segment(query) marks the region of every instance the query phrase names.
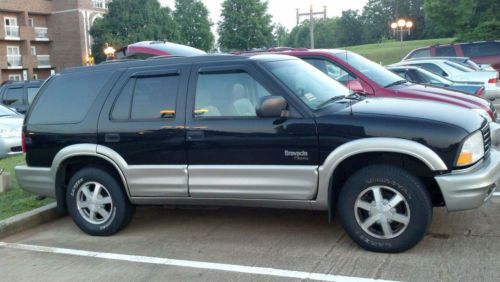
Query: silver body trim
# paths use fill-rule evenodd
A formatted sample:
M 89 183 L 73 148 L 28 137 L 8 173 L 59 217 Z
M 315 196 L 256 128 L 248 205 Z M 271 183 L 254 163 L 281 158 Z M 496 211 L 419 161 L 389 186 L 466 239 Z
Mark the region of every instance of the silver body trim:
M 469 172 L 454 172 L 444 175 L 436 176 L 435 179 L 440 187 L 448 210 L 453 211 L 472 209 L 479 207 L 487 200 L 491 193 L 495 193 L 493 188 L 500 186 L 500 152 L 496 148 L 492 148 L 489 155 L 480 166 Z
M 18 183 L 24 190 L 32 193 L 49 197 L 55 198 L 55 187 L 54 178 L 51 172 L 51 168 L 43 168 L 29 167 L 23 164 L 15 167 L 16 176 Z
M 193 165 L 188 168 L 189 174 L 189 192 L 192 198 L 226 198 L 249 199 L 268 199 L 291 200 L 312 200 L 316 195 L 318 180 L 317 166 L 270 165 Z

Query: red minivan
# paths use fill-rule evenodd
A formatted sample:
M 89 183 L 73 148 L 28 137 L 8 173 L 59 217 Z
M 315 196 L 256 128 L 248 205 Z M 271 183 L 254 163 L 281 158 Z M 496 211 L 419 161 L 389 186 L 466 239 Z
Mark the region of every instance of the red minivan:
M 263 52 L 272 53 L 278 53 L 298 57 L 308 62 L 334 79 L 342 83 L 352 90 L 358 92 L 362 92 L 368 95 L 379 97 L 394 97 L 433 100 L 472 109 L 491 121 L 496 121 L 497 117 L 495 107 L 487 100 L 447 89 L 410 83 L 378 64 L 350 51 L 334 49 L 292 49 L 290 48 L 286 50 L 280 49 L 276 50 L 272 49 Z M 237 52 L 236 54 L 240 55 L 255 54 L 254 52 Z

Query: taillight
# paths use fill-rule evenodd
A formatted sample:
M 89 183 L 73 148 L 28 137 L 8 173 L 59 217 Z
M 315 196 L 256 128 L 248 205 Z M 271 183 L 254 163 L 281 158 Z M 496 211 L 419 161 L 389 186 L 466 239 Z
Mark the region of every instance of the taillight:
M 498 78 L 492 78 L 488 80 L 488 83 L 495 84 L 498 82 Z
M 480 87 L 476 92 L 475 95 L 479 97 L 483 97 L 484 95 L 484 87 Z
M 22 135 L 22 152 L 25 153 L 26 153 L 26 145 L 25 134 L 23 130 Z

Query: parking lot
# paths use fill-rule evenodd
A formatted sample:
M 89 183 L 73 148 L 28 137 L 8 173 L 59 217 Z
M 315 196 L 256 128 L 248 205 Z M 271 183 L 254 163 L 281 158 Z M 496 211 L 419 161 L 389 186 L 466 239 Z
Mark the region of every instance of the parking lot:
M 328 225 L 326 212 L 234 208 L 171 208 L 167 207 L 139 208 L 130 227 L 112 237 L 91 237 L 80 231 L 68 216 L 5 239 L 0 247 L 0 273 L 2 281 L 19 281 L 23 280 L 56 281 L 136 280 L 143 281 L 173 280 L 180 281 L 240 281 L 309 280 L 304 277 L 338 281 L 357 281 L 361 278 L 408 281 L 493 281 L 498 279 L 500 264 L 500 199 L 496 198 L 478 210 L 448 214 L 444 209 L 435 209 L 433 223 L 429 232 L 423 241 L 410 251 L 400 254 L 377 254 L 362 250 L 348 238 L 338 222 Z

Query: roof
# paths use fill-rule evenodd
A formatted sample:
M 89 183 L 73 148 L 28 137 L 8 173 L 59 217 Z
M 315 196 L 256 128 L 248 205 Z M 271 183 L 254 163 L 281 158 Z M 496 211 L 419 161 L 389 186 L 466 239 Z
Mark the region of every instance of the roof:
M 135 67 L 164 66 L 162 65 L 183 64 L 201 63 L 212 62 L 233 62 L 253 60 L 259 61 L 263 61 L 284 60 L 284 55 L 260 54 L 258 55 L 239 56 L 231 55 L 208 55 L 188 57 L 171 57 L 159 58 L 152 60 L 116 60 L 109 63 L 92 66 L 88 66 L 69 68 L 65 69 L 61 74 L 91 71 L 104 71 L 106 70 L 111 71 L 117 69 L 123 69 Z M 287 59 L 297 59 L 295 58 L 286 56 Z

